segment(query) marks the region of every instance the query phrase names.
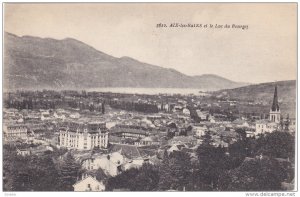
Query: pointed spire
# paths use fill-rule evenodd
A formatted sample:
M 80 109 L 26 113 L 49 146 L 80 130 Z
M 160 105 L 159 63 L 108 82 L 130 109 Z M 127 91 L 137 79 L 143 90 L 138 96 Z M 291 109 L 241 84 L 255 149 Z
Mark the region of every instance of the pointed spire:
M 273 111 L 279 111 L 278 97 L 277 94 L 277 86 L 276 84 L 275 88 L 273 102 L 271 109 Z

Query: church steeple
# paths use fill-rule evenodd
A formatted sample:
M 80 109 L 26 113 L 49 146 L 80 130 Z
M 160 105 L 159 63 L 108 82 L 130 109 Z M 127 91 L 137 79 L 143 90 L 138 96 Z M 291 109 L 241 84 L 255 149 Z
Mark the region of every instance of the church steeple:
M 277 85 L 275 85 L 275 89 L 274 94 L 273 101 L 270 111 L 269 120 L 276 123 L 280 123 L 280 116 L 281 114 L 278 101 Z
M 273 103 L 271 109 L 273 111 L 279 111 L 278 97 L 277 94 L 277 86 L 276 84 L 275 88 L 273 100 Z

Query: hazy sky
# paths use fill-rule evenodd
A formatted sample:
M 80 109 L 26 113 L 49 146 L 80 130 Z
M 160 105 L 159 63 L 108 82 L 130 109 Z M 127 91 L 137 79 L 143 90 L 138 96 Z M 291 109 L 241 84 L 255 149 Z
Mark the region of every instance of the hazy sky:
M 128 56 L 144 62 L 168 68 L 172 68 L 189 75 L 216 74 L 235 81 L 251 82 L 253 83 L 296 79 L 297 57 L 297 7 L 296 3 L 285 4 L 281 3 L 255 4 L 256 3 L 246 4 L 216 3 L 212 4 L 198 3 L 191 3 L 187 4 L 181 3 L 150 4 L 116 3 L 107 3 L 103 4 L 4 4 L 4 30 L 19 36 L 27 35 L 60 39 L 71 37 L 86 43 L 101 51 L 116 57 Z M 189 23 L 221 25 L 227 24 L 248 25 L 246 30 L 230 28 L 223 29 L 209 28 L 156 28 L 157 23 L 181 23 L 185 24 Z

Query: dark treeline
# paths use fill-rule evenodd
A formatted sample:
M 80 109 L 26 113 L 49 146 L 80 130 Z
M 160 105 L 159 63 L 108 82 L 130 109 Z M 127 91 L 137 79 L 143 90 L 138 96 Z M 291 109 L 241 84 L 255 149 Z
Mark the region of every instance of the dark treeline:
M 78 109 L 83 110 L 95 111 L 104 113 L 105 112 L 105 108 L 104 101 L 103 101 L 99 99 L 95 101 L 91 102 L 87 101 L 85 102 L 76 100 L 54 99 L 56 100 L 44 99 L 39 99 L 25 98 L 27 99 L 8 100 L 4 102 L 6 108 L 14 108 L 19 110 L 28 109 L 30 110 L 45 109 L 68 108 Z
M 120 101 L 110 101 L 109 104 L 112 108 L 120 109 L 130 111 L 135 111 L 147 113 L 158 113 L 159 110 L 158 109 L 157 105 L 153 104 L 143 103 L 132 102 Z
M 25 98 L 27 99 L 7 100 L 4 103 L 6 108 L 14 108 L 19 110 L 28 109 L 34 110 L 35 109 L 48 109 L 65 108 L 69 108 L 92 111 L 105 112 L 105 101 L 101 99 L 99 99 L 92 101 L 77 100 L 73 99 L 72 100 L 66 99 L 58 99 L 54 100 L 48 99 L 39 99 Z M 112 108 L 125 110 L 130 111 L 135 111 L 147 113 L 158 113 L 158 107 L 154 104 L 142 103 L 119 101 L 108 100 L 107 102 Z

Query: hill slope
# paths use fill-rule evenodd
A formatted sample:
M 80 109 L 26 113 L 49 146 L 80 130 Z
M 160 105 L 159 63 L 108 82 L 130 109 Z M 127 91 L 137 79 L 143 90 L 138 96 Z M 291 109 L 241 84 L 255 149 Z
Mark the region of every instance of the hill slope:
M 281 111 L 284 115 L 288 113 L 291 117 L 295 117 L 296 111 L 296 80 L 291 80 L 289 81 L 283 81 L 259 84 L 246 86 L 238 88 L 217 91 L 213 93 L 214 96 L 226 98 L 234 100 L 247 101 L 258 103 L 262 103 L 263 106 L 267 107 L 263 109 L 266 114 L 270 109 L 272 103 L 273 99 L 275 84 L 278 88 L 278 99 Z
M 57 40 L 49 38 L 42 38 L 27 36 L 19 37 L 9 33 L 4 33 L 4 45 L 5 49 L 4 56 L 4 69 L 5 89 L 31 88 L 38 89 L 44 88 L 53 89 L 72 89 L 77 88 L 81 89 L 103 87 L 127 87 L 160 88 L 197 88 L 207 90 L 214 90 L 239 87 L 245 85 L 244 83 L 239 83 L 214 75 L 190 76 L 185 75 L 173 69 L 168 69 L 140 62 L 129 57 L 116 58 L 99 51 L 77 40 L 68 38 L 61 40 Z

